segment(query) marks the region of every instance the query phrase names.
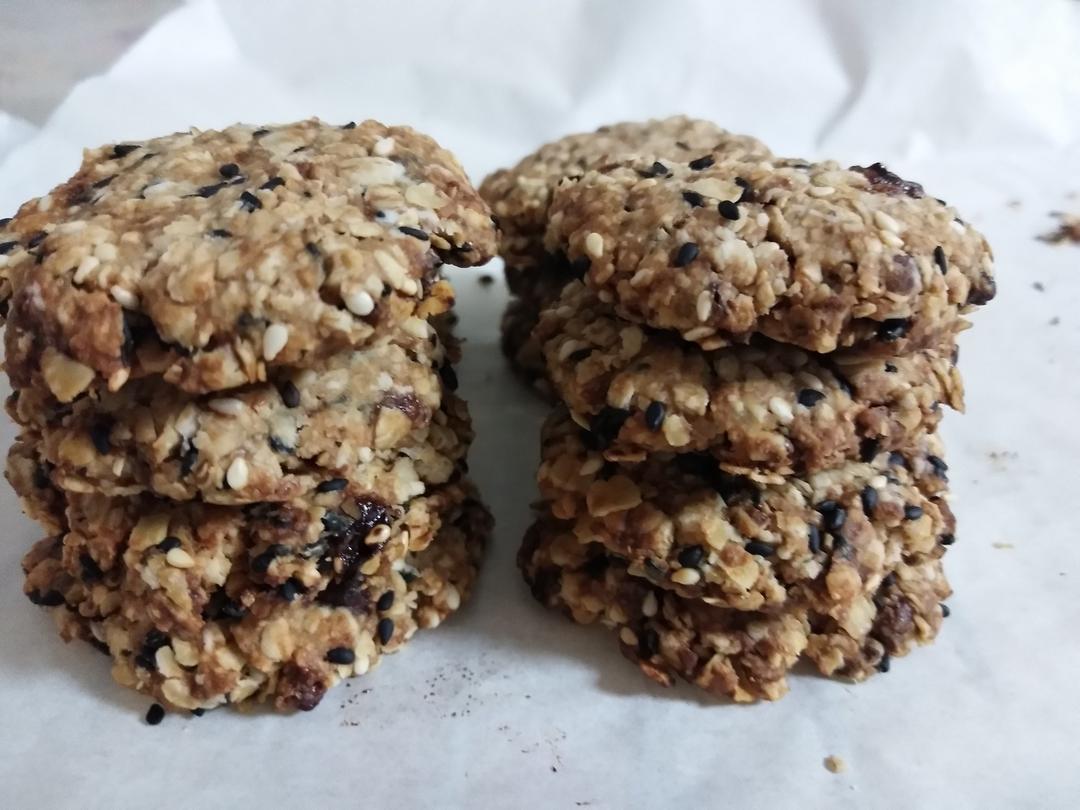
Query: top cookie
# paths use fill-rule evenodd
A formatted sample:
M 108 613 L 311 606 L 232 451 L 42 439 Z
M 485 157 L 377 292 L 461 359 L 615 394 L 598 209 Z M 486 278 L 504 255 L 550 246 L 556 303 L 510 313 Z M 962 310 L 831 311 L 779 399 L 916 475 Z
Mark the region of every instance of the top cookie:
M 0 304 L 7 313 L 6 366 L 16 388 L 41 383 L 61 401 L 68 401 L 99 380 L 115 391 L 131 377 L 154 372 L 189 392 L 200 393 L 265 380 L 267 365 L 302 365 L 346 348 L 363 345 L 388 324 L 445 310 L 453 293 L 437 274 L 442 261 L 464 266 L 486 262 L 495 250 L 495 229 L 488 210 L 454 157 L 430 138 L 406 127 L 388 127 L 375 121 L 335 128 L 314 119 L 274 128 L 234 126 L 221 131 L 192 131 L 141 142 L 111 145 L 87 152 L 79 172 L 48 195 L 24 204 L 13 219 L 0 226 Z
M 878 165 L 848 169 L 831 162 L 813 164 L 781 159 L 739 160 L 717 154 L 690 161 L 660 155 L 613 160 L 559 186 L 550 203 L 546 244 L 548 251 L 561 251 L 584 272 L 586 281 L 625 318 L 675 332 L 710 349 L 744 341 L 755 333 L 821 353 L 852 345 L 900 355 L 939 342 L 942 335 L 956 330 L 958 316 L 995 296 L 991 251 L 982 235 L 959 219 L 950 207 Z
M 480 194 L 491 206 L 500 223 L 500 253 L 509 268 L 526 269 L 541 267 L 548 258 L 542 244 L 552 192 L 564 177 L 580 176 L 585 170 L 606 157 L 628 153 L 666 154 L 686 162 L 706 154 L 719 153 L 742 156 L 768 156 L 770 152 L 766 146 L 752 137 L 731 133 L 707 121 L 680 116 L 663 119 L 620 123 L 600 128 L 594 132 L 570 135 L 545 145 L 510 169 L 499 170 L 487 177 L 480 186 Z

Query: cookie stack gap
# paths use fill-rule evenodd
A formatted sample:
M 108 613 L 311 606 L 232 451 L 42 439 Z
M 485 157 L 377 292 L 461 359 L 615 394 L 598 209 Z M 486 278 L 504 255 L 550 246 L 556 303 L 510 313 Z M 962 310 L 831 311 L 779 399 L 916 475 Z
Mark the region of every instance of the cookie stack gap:
M 622 652 L 654 680 L 670 685 L 677 676 L 736 702 L 779 698 L 787 692 L 787 672 L 803 657 L 827 675 L 858 681 L 890 668 L 892 659 L 937 636 L 951 591 L 941 561 L 957 532 L 949 505 L 945 456 L 937 431 L 944 408 L 963 409 L 963 389 L 956 365 L 956 336 L 968 326 L 966 315 L 995 295 L 991 255 L 984 239 L 948 206 L 879 165 L 856 167 L 712 151 L 696 154 L 630 148 L 558 183 L 545 207 L 544 250 L 581 271 L 541 312 L 530 335 L 558 403 L 544 427 L 538 479 L 542 500 L 518 560 L 537 599 L 582 623 L 600 623 L 615 630 Z
M 6 409 L 22 429 L 8 456 L 7 475 L 29 513 L 48 533 L 23 559 L 29 599 L 54 611 L 64 639 L 83 638 L 113 659 L 113 677 L 174 709 L 198 711 L 229 703 L 269 700 L 279 710 L 313 708 L 336 681 L 365 672 L 421 629 L 434 627 L 461 605 L 475 579 L 492 520 L 466 473 L 472 432 L 467 405 L 454 393 L 459 348 L 449 328 L 454 293 L 441 268 L 482 264 L 495 252 L 495 230 L 489 211 L 452 155 L 420 132 L 370 121 L 338 127 L 310 120 L 288 125 L 190 132 L 89 150 L 77 175 L 42 198 L 30 201 L 1 230 L 0 295 L 4 300 L 6 367 L 13 390 Z

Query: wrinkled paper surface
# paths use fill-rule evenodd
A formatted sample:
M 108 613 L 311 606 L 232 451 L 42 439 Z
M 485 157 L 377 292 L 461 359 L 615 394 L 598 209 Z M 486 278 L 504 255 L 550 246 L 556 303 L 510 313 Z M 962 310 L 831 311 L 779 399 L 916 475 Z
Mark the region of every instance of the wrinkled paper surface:
M 593 807 L 1063 808 L 1077 806 L 1080 753 L 1080 538 L 1072 512 L 1080 451 L 1080 246 L 1050 246 L 1034 238 L 1055 225 L 1048 212 L 1080 208 L 1080 2 L 627 2 L 289 2 L 191 3 L 160 21 L 110 71 L 79 84 L 40 132 L 0 113 L 0 215 L 65 178 L 78 166 L 81 147 L 198 126 L 285 121 L 315 114 L 335 122 L 372 117 L 425 129 L 458 154 L 476 181 L 553 137 L 612 121 L 685 112 L 764 138 L 777 152 L 863 163 L 878 159 L 948 200 L 989 236 L 998 258 L 999 294 L 961 341 L 969 413 L 948 416 L 944 430 L 960 528 L 946 565 L 956 593 L 939 641 L 893 663 L 892 671 L 855 687 L 804 673 L 791 677 L 791 694 L 779 703 L 732 707 L 682 684 L 668 691 L 650 684 L 622 659 L 610 633 L 574 625 L 534 604 L 513 563 L 529 515 L 542 407 L 508 375 L 496 346 L 503 287 L 479 285 L 480 271 L 454 271 L 467 353 L 460 376 L 478 428 L 471 466 L 499 522 L 479 590 L 466 610 L 436 632 L 426 632 L 371 674 L 332 691 L 316 711 L 291 717 L 218 711 L 199 719 L 171 715 L 155 729 L 141 722 L 150 701 L 112 684 L 106 660 L 86 645 L 65 645 L 21 593 L 20 556 L 39 535 L 5 486 L 0 491 L 5 536 L 0 548 L 0 807 Z M 828 754 L 843 758 L 847 770 L 834 776 L 821 763 Z M 4 420 L 4 446 L 15 432 Z

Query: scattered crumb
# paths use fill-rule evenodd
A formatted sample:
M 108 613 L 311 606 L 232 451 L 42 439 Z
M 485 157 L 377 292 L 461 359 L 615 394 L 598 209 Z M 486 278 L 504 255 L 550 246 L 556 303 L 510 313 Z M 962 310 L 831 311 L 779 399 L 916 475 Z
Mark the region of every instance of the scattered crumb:
M 490 286 L 494 283 L 494 279 L 492 275 L 486 273 L 479 276 L 479 285 L 486 287 Z
M 1057 316 L 1053 316 L 1048 322 L 1048 325 L 1053 326 L 1059 325 L 1061 319 Z
M 1020 208 L 1022 204 L 1021 200 L 1017 199 L 1012 199 L 1006 202 L 1007 207 L 1012 209 L 1016 209 Z
M 1041 292 L 1045 291 L 1045 288 L 1042 282 L 1037 281 L 1033 282 L 1032 286 L 1036 291 Z
M 995 542 L 991 545 L 996 549 L 1013 549 L 1014 545 L 1010 543 L 1004 542 Z
M 831 755 L 825 758 L 823 763 L 825 768 L 832 773 L 837 774 L 843 772 L 845 769 L 845 763 L 839 756 Z
M 1041 240 L 1053 244 L 1059 244 L 1065 242 L 1070 242 L 1074 244 L 1080 244 L 1080 215 L 1071 214 L 1062 212 L 1051 212 L 1051 215 L 1059 220 L 1059 224 L 1056 230 L 1049 232 L 1038 237 Z

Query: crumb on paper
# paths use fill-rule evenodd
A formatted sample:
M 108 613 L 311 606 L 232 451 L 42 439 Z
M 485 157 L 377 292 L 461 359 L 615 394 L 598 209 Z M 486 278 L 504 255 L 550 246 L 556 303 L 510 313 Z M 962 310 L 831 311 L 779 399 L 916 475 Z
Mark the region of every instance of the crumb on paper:
M 1042 282 L 1036 281 L 1032 283 L 1033 289 L 1039 292 L 1045 291 L 1045 287 Z
M 479 276 L 479 282 L 481 286 L 486 287 L 491 286 L 494 282 L 494 278 L 491 274 L 485 273 Z
M 994 542 L 992 544 L 993 548 L 998 549 L 1013 549 L 1014 545 L 1010 543 L 1004 542 Z
M 1053 244 L 1060 244 L 1064 242 L 1069 242 L 1075 244 L 1080 244 L 1080 215 L 1061 212 L 1051 212 L 1051 215 L 1059 220 L 1057 229 L 1037 237 L 1041 240 Z
M 1060 321 L 1060 317 L 1054 316 L 1048 321 L 1048 325 L 1053 326 L 1059 325 Z
M 826 769 L 832 773 L 837 774 L 843 772 L 845 769 L 845 763 L 843 759 L 834 755 L 829 755 L 824 760 L 824 765 Z
M 1021 207 L 1022 201 L 1014 198 L 1007 201 L 1006 204 L 1008 208 L 1013 209 L 1017 209 Z

